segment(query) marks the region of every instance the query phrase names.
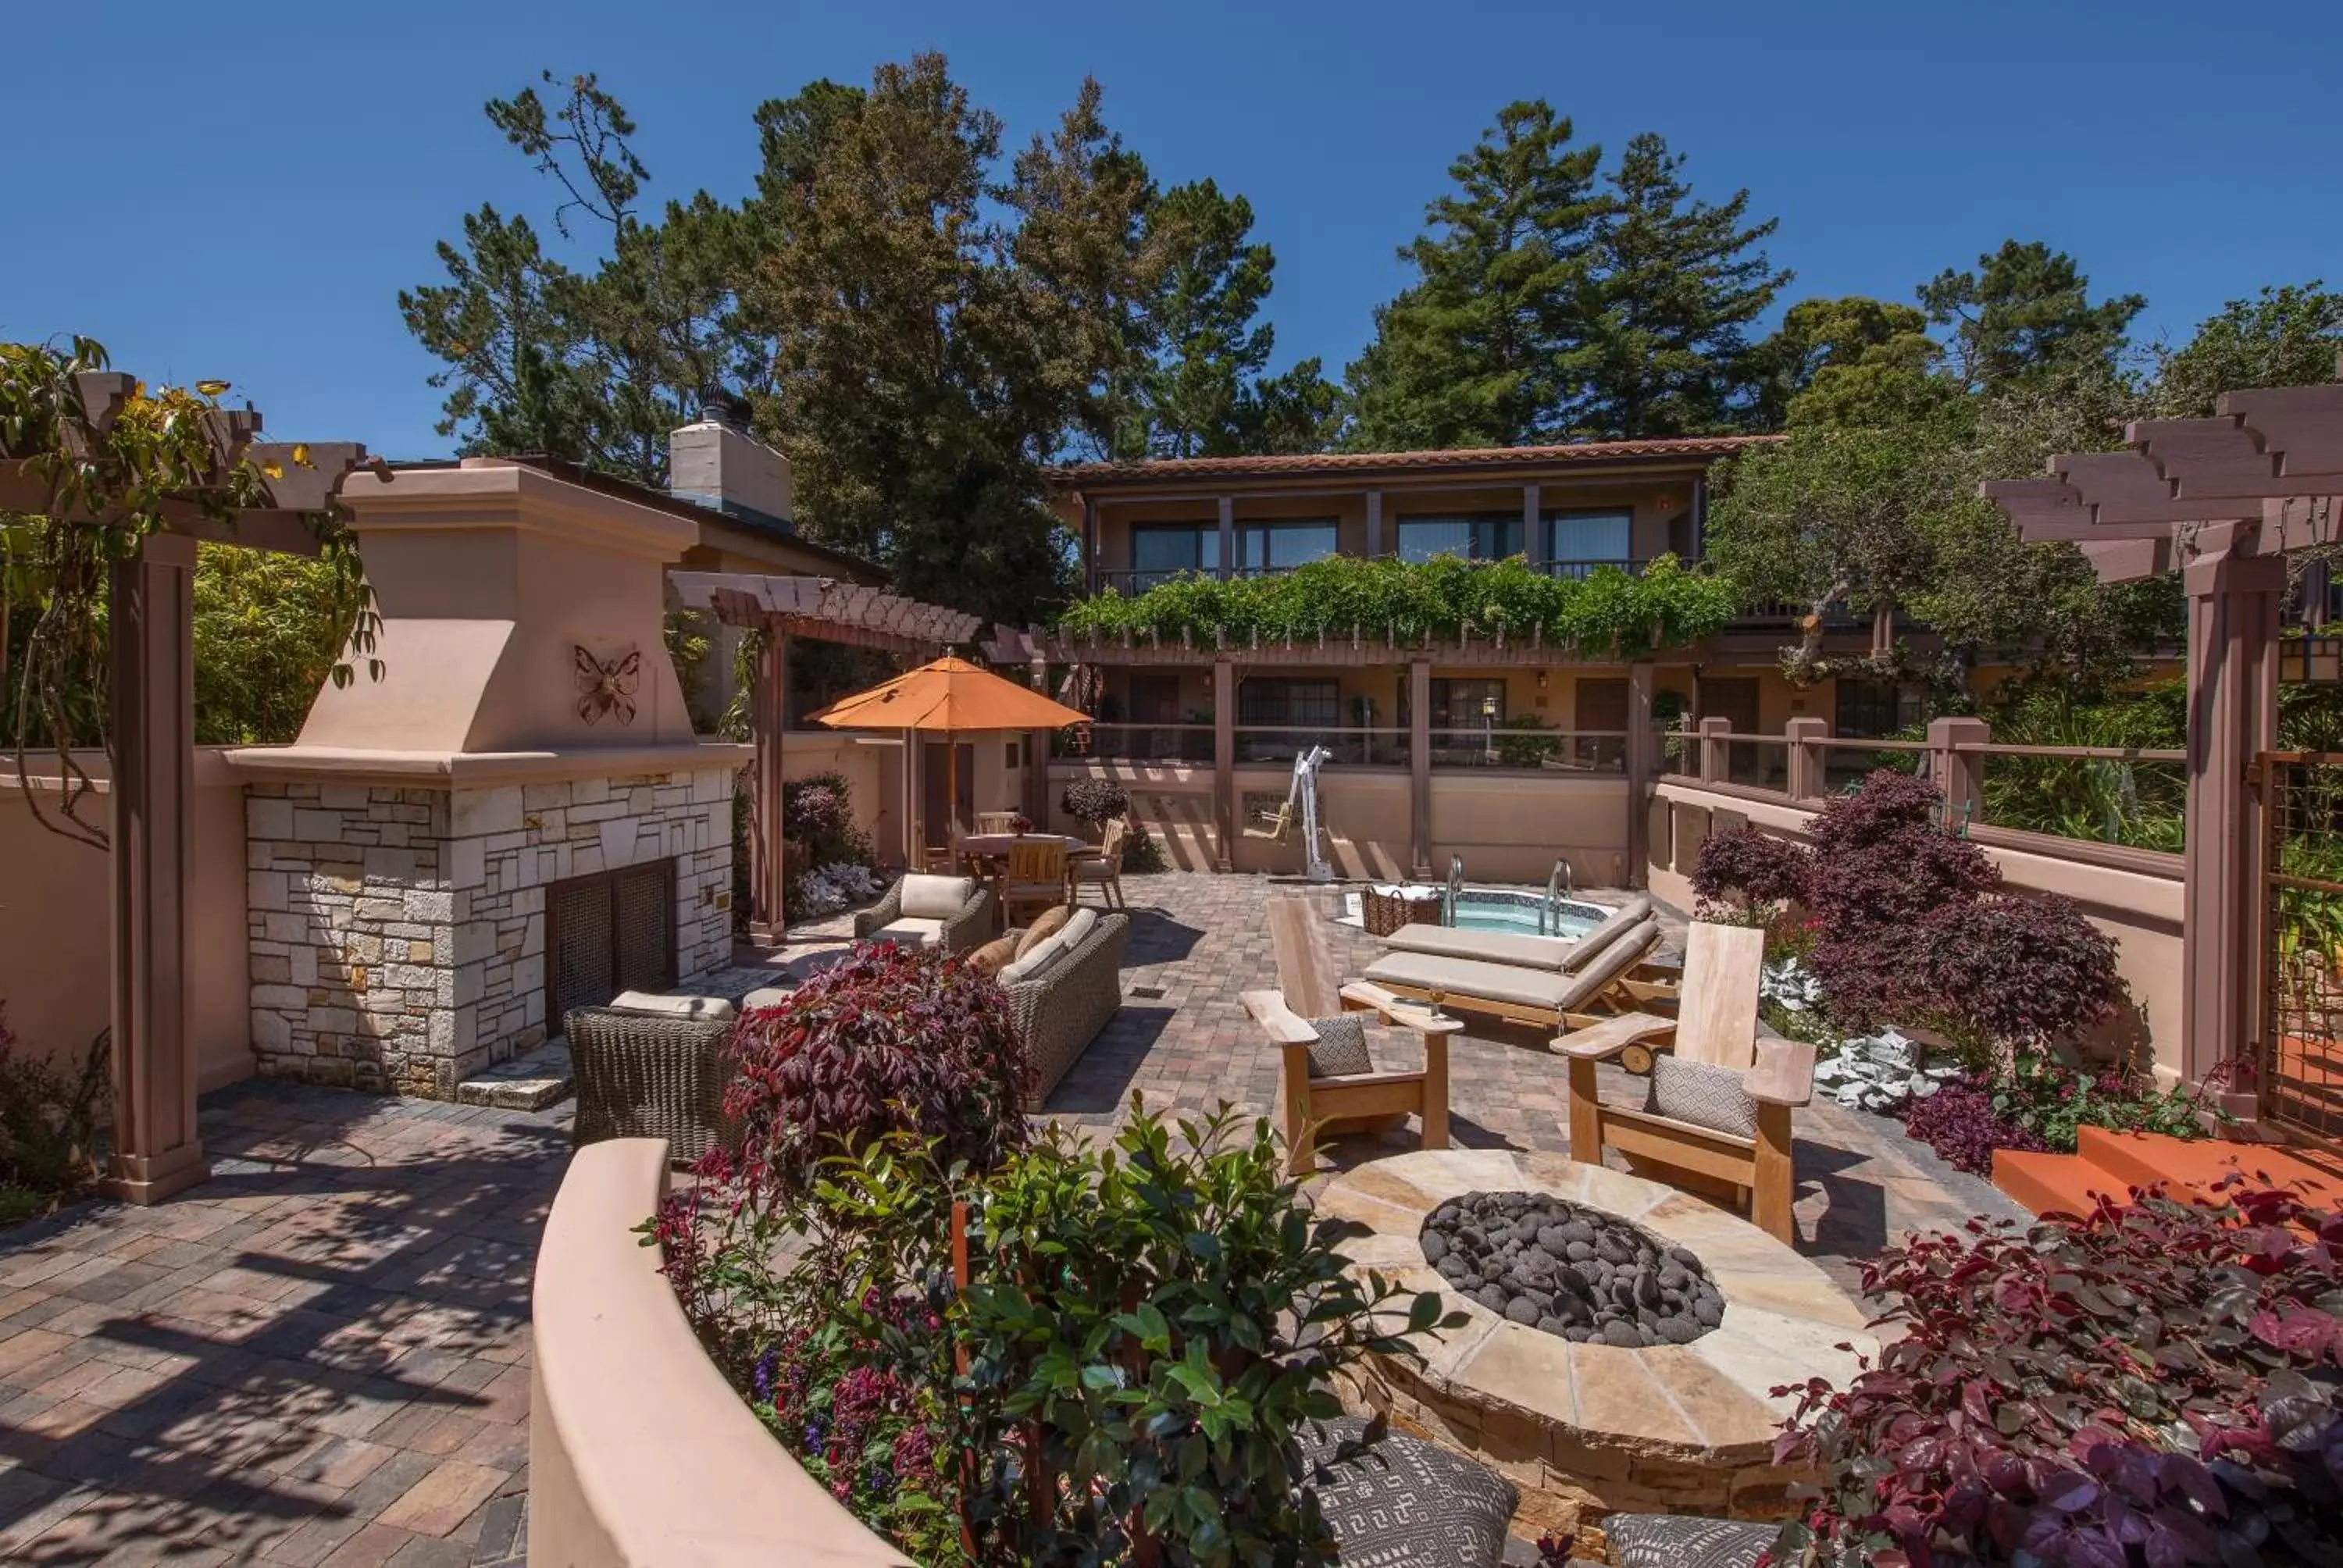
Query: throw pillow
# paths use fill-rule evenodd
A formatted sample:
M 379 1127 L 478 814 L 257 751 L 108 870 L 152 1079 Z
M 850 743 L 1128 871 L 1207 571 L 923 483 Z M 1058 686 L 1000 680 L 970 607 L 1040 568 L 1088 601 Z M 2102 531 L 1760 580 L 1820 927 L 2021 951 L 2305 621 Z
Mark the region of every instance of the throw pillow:
M 1756 1130 L 1756 1107 L 1745 1091 L 1742 1073 L 1722 1066 L 1680 1059 L 1669 1052 L 1654 1057 L 1645 1111 L 1736 1137 L 1755 1138 Z
M 1615 1514 L 1603 1521 L 1606 1539 L 1621 1568 L 1749 1568 L 1776 1540 L 1778 1525 L 1685 1515 Z
M 1001 971 L 1015 960 L 1021 932 L 1012 931 L 980 946 L 968 955 L 968 961 L 978 973 L 989 976 L 998 976 Z
M 1307 1020 L 1318 1036 L 1318 1042 L 1309 1048 L 1310 1075 L 1312 1079 L 1370 1073 L 1374 1068 L 1367 1047 L 1365 1029 L 1366 1013 L 1355 1012 L 1331 1018 Z
M 958 914 L 975 892 L 974 879 L 931 874 L 913 873 L 903 877 L 900 909 L 902 916 L 909 918 L 947 920 Z
M 1015 956 L 1021 960 L 1034 948 L 1066 925 L 1072 912 L 1063 906 L 1057 906 L 1044 911 L 1025 930 Z
M 1068 947 L 1079 945 L 1090 935 L 1099 921 L 1098 910 L 1089 908 L 1077 908 L 1061 930 Z
M 651 993 L 629 990 L 618 995 L 608 1005 L 612 1010 L 708 1021 L 729 1020 L 737 1015 L 731 1001 L 719 998 Z

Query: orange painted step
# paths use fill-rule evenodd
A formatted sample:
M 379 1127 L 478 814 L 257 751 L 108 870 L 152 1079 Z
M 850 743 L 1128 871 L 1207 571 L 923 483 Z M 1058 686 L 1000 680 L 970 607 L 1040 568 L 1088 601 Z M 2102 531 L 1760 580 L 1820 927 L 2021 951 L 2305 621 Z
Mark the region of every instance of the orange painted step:
M 1998 1189 L 2037 1216 L 2053 1211 L 2086 1215 L 2097 1206 L 2092 1193 L 2102 1191 L 2120 1200 L 2125 1188 L 2077 1155 L 2002 1149 L 1993 1151 L 1992 1181 Z
M 2300 1186 L 2310 1202 L 2329 1207 L 2343 1202 L 2343 1177 L 2282 1146 L 2208 1140 L 2182 1140 L 2158 1134 L 2117 1132 L 2088 1126 L 2078 1129 L 2078 1157 L 2109 1176 L 2115 1191 L 2164 1181 L 2175 1194 L 2212 1201 L 2217 1181 L 2236 1170 L 2257 1182 L 2265 1177 L 2275 1185 Z

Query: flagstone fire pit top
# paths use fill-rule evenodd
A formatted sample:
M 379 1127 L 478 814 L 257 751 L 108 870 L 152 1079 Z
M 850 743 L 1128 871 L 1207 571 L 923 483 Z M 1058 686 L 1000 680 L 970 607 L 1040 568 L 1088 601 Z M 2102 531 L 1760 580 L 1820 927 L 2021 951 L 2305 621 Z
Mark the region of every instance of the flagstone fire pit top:
M 1759 1229 L 1702 1198 L 1567 1157 L 1490 1150 L 1422 1151 L 1372 1161 L 1337 1176 L 1317 1195 L 1321 1216 L 1342 1219 L 1358 1228 L 1338 1244 L 1352 1268 L 1398 1278 L 1410 1292 L 1437 1291 L 1444 1312 L 1463 1312 L 1466 1326 L 1447 1332 L 1419 1362 L 1373 1357 L 1350 1392 L 1356 1401 L 1482 1459 L 1506 1473 L 1523 1492 L 1523 1519 L 1563 1531 L 1622 1510 L 1706 1511 L 1741 1517 L 1787 1516 L 1789 1486 L 1804 1478 L 1772 1465 L 1772 1442 L 1795 1397 L 1772 1394 L 1814 1377 L 1845 1386 L 1878 1347 L 1863 1312 L 1819 1268 Z M 1654 1293 L 1664 1276 L 1699 1332 L 1678 1343 L 1656 1327 L 1664 1318 L 1624 1311 L 1606 1288 L 1599 1309 L 1604 1325 L 1630 1325 L 1569 1338 L 1594 1313 L 1543 1312 L 1525 1322 L 1544 1270 L 1517 1271 L 1523 1245 L 1518 1243 L 1496 1282 L 1476 1266 L 1470 1292 L 1426 1259 L 1427 1221 L 1481 1215 L 1479 1253 L 1490 1258 L 1518 1233 L 1519 1220 L 1564 1212 L 1611 1239 L 1612 1278 L 1626 1277 L 1628 1299 Z M 1559 1223 L 1532 1227 L 1526 1247 L 1559 1242 L 1565 1264 L 1576 1231 L 1564 1235 Z M 1513 1233 L 1492 1243 L 1493 1222 L 1517 1201 Z M 1493 1282 L 1504 1305 L 1496 1311 L 1481 1293 Z

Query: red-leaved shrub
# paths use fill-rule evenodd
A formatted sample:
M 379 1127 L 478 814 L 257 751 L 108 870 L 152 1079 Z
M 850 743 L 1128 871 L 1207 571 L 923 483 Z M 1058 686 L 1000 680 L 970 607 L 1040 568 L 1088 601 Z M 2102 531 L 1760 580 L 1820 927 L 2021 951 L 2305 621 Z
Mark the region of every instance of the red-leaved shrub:
M 2343 1561 L 2343 1217 L 2233 1177 L 2219 1208 L 2150 1194 L 2042 1221 L 2026 1232 L 1972 1221 L 1966 1235 L 1923 1234 L 1864 1264 L 1864 1283 L 1905 1331 L 1842 1391 L 1817 1378 L 1805 1384 L 1775 1460 L 1820 1466 L 1826 1484 L 1808 1517 L 1785 1527 L 1772 1561 L 1795 1563 L 1819 1535 L 1826 1560 L 1900 1564 L 2036 1563 L 2089 1568 L 2183 1568 L 2196 1564 L 2330 1564 Z
M 1942 908 L 1920 923 L 1911 942 L 1912 990 L 1925 1000 L 1919 1014 L 1972 1046 L 2011 1049 L 2071 1041 L 2114 1016 L 2126 1000 L 2125 987 L 2116 970 L 2116 944 L 2087 920 L 2074 901 L 2060 895 L 1994 896 Z
M 955 956 L 887 943 L 866 946 L 815 975 L 776 1007 L 749 1011 L 736 1025 L 731 1045 L 735 1076 L 726 1091 L 725 1110 L 740 1130 L 736 1169 L 749 1184 L 808 1182 L 822 1159 L 865 1147 L 886 1133 L 902 1131 L 939 1142 L 938 1159 L 988 1169 L 1027 1140 L 1021 1097 L 1031 1079 L 1030 1060 L 1001 987 Z
M 1801 845 L 1746 826 L 1710 836 L 1702 843 L 1689 883 L 1704 904 L 1737 902 L 1753 910 L 1805 900 L 1812 858 Z
M 1905 1101 L 1901 1111 L 1909 1137 L 1925 1143 L 1958 1170 L 1990 1176 L 1994 1151 L 2000 1148 L 2040 1152 L 2048 1144 L 2037 1134 L 2019 1127 L 1999 1114 L 1990 1087 L 1972 1075 L 1966 1074 L 1942 1083 L 1933 1094 Z

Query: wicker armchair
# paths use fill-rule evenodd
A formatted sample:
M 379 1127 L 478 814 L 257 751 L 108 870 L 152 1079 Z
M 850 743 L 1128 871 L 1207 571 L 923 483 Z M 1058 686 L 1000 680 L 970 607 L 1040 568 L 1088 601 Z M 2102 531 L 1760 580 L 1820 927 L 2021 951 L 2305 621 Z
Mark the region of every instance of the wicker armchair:
M 1102 915 L 1086 937 L 1037 975 L 1005 986 L 1018 1028 L 1025 1040 L 1035 1076 L 1026 1101 L 1028 1111 L 1040 1111 L 1044 1100 L 1117 1010 L 1121 1000 L 1120 969 L 1129 936 L 1129 916 L 1116 913 Z
M 948 880 L 965 881 L 971 890 L 945 914 L 930 917 L 940 921 L 932 944 L 949 952 L 966 951 L 982 943 L 990 936 L 990 893 L 973 879 L 947 879 L 919 873 L 924 884 Z M 907 877 L 898 879 L 878 904 L 854 916 L 854 931 L 858 941 L 888 935 L 909 942 L 912 934 L 900 930 L 890 932 L 886 929 L 904 922 Z
M 725 1048 L 733 1026 L 732 1020 L 689 1019 L 606 1008 L 578 1008 L 565 1014 L 564 1027 L 572 1061 L 577 1102 L 572 1143 L 578 1146 L 619 1137 L 658 1137 L 669 1141 L 670 1160 L 680 1164 L 695 1161 L 728 1136 L 720 1102 L 726 1080 Z

